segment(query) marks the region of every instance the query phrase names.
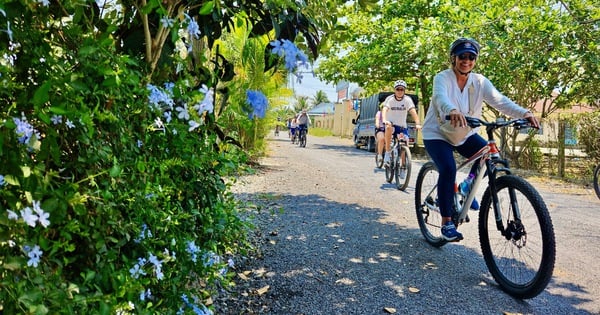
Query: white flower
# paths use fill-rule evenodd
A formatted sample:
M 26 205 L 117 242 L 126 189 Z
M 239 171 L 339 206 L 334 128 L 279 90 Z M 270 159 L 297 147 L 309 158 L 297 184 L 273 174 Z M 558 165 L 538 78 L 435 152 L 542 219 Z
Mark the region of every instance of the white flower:
M 35 201 L 34 199 L 33 204 L 33 209 L 37 215 L 39 223 L 44 227 L 46 227 L 51 224 L 49 220 L 48 221 L 49 215 L 50 214 L 46 212 L 41 208 L 40 204 L 40 201 Z
M 29 207 L 27 207 L 20 211 L 20 212 L 23 219 L 29 226 L 34 227 L 35 227 L 36 223 L 37 219 L 38 221 L 38 216 L 34 214 L 33 213 L 32 209 Z
M 154 122 L 154 125 L 157 130 L 164 130 L 164 125 L 161 119 L 159 118 L 161 117 L 157 117 Z
M 176 111 L 180 112 L 179 113 L 177 117 L 180 119 L 189 120 L 190 118 L 189 113 L 187 108 L 187 104 L 185 104 L 181 107 L 176 107 Z
M 30 259 L 28 260 L 27 265 L 30 266 L 37 267 L 39 263 L 40 259 L 40 258 L 43 253 L 38 245 L 35 245 L 31 250 L 29 247 L 25 247 L 24 249 Z
M 161 23 L 164 28 L 169 28 L 173 27 L 174 23 L 174 19 L 171 19 L 165 16 L 163 16 L 160 21 Z
M 202 84 L 201 88 L 199 88 L 199 92 L 204 93 L 202 94 L 207 94 L 209 91 L 208 86 L 207 88 L 206 84 Z
M 37 215 L 39 215 L 39 220 L 38 220 L 41 225 L 45 228 L 49 226 L 50 225 L 50 221 L 48 220 L 49 216 L 49 213 L 43 211 Z
M 75 128 L 75 124 L 74 126 L 73 122 L 68 119 L 67 120 L 65 123 L 66 125 L 69 129 Z
M 199 26 L 197 22 L 192 18 L 189 15 L 185 14 L 186 19 L 188 22 L 187 30 L 190 36 L 192 37 L 199 38 L 201 34 Z
M 166 111 L 168 112 L 164 112 L 163 115 L 167 123 L 170 123 L 172 119 L 172 115 L 170 111 Z
M 190 126 L 191 127 L 187 130 L 190 132 L 194 130 L 200 126 L 201 125 L 197 122 L 193 120 L 191 120 L 188 122 Z
M 8 214 L 8 219 L 14 220 L 18 220 L 18 214 L 13 211 L 9 209 L 7 210 Z
M 62 116 L 58 115 L 53 115 L 51 119 L 51 120 L 54 125 L 58 125 L 58 124 L 62 123 Z

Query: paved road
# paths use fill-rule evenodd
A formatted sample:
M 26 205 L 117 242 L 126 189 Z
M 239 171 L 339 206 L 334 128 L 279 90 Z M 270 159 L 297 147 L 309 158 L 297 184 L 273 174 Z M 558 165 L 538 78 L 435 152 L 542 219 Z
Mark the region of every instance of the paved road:
M 557 243 L 557 257 L 554 276 L 547 289 L 537 297 L 524 301 L 514 299 L 501 291 L 488 273 L 479 248 L 476 219 L 460 227 L 466 239 L 458 244 L 449 244 L 440 249 L 434 249 L 422 239 L 414 213 L 414 184 L 418 170 L 425 160 L 415 160 L 409 188 L 404 193 L 385 182 L 383 171 L 375 168 L 373 154 L 353 147 L 351 141 L 334 137 L 309 137 L 306 149 L 289 144 L 286 134 L 270 140 L 270 156 L 263 161 L 269 173 L 262 175 L 265 182 L 264 189 L 254 192 L 276 196 L 273 202 L 285 207 L 285 220 L 296 222 L 303 227 L 279 226 L 270 253 L 264 259 L 265 268 L 275 274 L 282 273 L 269 279 L 272 292 L 287 290 L 295 283 L 293 277 L 304 277 L 304 285 L 315 285 L 306 289 L 317 295 L 309 298 L 307 293 L 292 297 L 277 296 L 296 307 L 290 314 L 311 314 L 309 307 L 302 308 L 307 299 L 320 300 L 324 308 L 312 314 L 385 314 L 384 307 L 394 307 L 399 313 L 424 314 L 600 314 L 600 280 L 598 262 L 600 258 L 600 202 L 590 190 L 541 178 L 529 178 L 545 200 L 553 220 Z M 333 256 L 334 260 L 321 260 L 315 273 L 308 276 L 276 269 L 285 267 L 269 262 L 269 255 L 280 260 L 293 256 L 298 260 L 306 261 L 309 267 L 317 246 L 325 248 L 333 238 L 335 244 L 325 255 Z M 351 290 L 339 294 L 353 297 L 355 306 L 349 300 L 336 304 L 328 300 L 328 295 L 322 291 L 331 281 L 331 290 Z M 286 314 L 285 304 L 271 309 L 272 314 Z M 362 312 L 357 308 L 373 303 L 372 310 Z M 382 302 L 378 305 L 369 299 L 378 299 Z M 292 199 L 298 206 L 289 206 Z M 335 273 L 339 278 L 328 279 Z M 267 184 L 277 182 L 277 186 Z M 339 283 L 348 285 L 342 288 Z

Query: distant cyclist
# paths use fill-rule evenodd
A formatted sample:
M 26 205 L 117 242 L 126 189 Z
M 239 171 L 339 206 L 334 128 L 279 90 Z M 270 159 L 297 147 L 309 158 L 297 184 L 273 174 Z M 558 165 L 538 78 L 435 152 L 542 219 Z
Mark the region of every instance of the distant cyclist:
M 291 140 L 293 144 L 294 143 L 296 135 L 296 132 L 298 128 L 297 119 L 295 118 L 293 118 L 290 123 Z
M 400 135 L 406 139 L 407 143 L 409 137 L 406 120 L 408 112 L 410 113 L 416 124 L 417 129 L 421 128 L 418 115 L 416 111 L 415 105 L 411 97 L 405 97 L 405 92 L 407 85 L 405 81 L 401 80 L 394 81 L 394 94 L 387 97 L 384 102 L 382 110 L 382 118 L 385 125 L 385 150 L 384 163 L 389 166 L 390 160 L 390 155 L 392 135 Z M 405 174 L 401 172 L 399 177 L 404 178 Z
M 306 110 L 302 110 L 300 114 L 298 115 L 296 119 L 298 126 L 298 130 L 306 130 L 308 133 L 308 125 L 312 124 L 311 123 L 310 117 L 308 115 Z

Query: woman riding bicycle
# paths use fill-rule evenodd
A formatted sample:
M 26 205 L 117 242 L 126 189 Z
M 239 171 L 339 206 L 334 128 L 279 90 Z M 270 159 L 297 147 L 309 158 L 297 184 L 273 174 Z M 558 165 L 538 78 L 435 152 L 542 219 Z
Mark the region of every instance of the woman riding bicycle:
M 499 92 L 487 78 L 480 74 L 472 72 L 480 51 L 480 46 L 474 39 L 460 38 L 453 42 L 450 48 L 450 56 L 451 68 L 441 71 L 434 77 L 432 99 L 425 118 L 422 132 L 426 150 L 438 168 L 439 176 L 437 186 L 437 190 L 439 206 L 442 217 L 442 236 L 449 241 L 457 241 L 463 239 L 462 233 L 458 232 L 452 221 L 452 206 L 456 173 L 456 163 L 453 155 L 454 149 L 465 158 L 473 155 L 487 144 L 486 140 L 477 133 L 478 127 L 467 133 L 463 140 L 454 145 L 448 142 L 440 130 L 440 126 L 448 115 L 453 128 L 467 128 L 466 116 L 481 118 L 483 102 L 512 117 L 522 117 L 527 119 L 534 128 L 539 128 L 539 123 L 530 111 L 518 105 Z M 473 164 L 472 174 L 477 163 Z
M 405 81 L 401 80 L 394 81 L 394 94 L 387 97 L 383 103 L 382 114 L 382 119 L 385 125 L 385 150 L 384 163 L 389 166 L 390 160 L 390 155 L 392 135 L 403 134 L 406 138 L 408 143 L 408 132 L 406 120 L 407 116 L 407 113 L 410 113 L 416 125 L 417 130 L 421 128 L 418 115 L 416 111 L 415 106 L 411 97 L 405 97 L 405 92 L 407 85 Z

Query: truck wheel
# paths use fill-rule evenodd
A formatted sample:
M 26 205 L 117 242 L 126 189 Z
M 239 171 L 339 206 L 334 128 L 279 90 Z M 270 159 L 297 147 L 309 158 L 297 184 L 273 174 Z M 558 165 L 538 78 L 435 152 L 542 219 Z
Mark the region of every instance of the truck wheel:
M 366 149 L 369 153 L 370 152 L 374 151 L 374 139 L 372 137 L 368 137 L 366 141 L 367 143 Z
M 356 134 L 354 137 L 354 144 L 356 148 L 360 148 L 360 143 L 358 139 L 358 137 Z

